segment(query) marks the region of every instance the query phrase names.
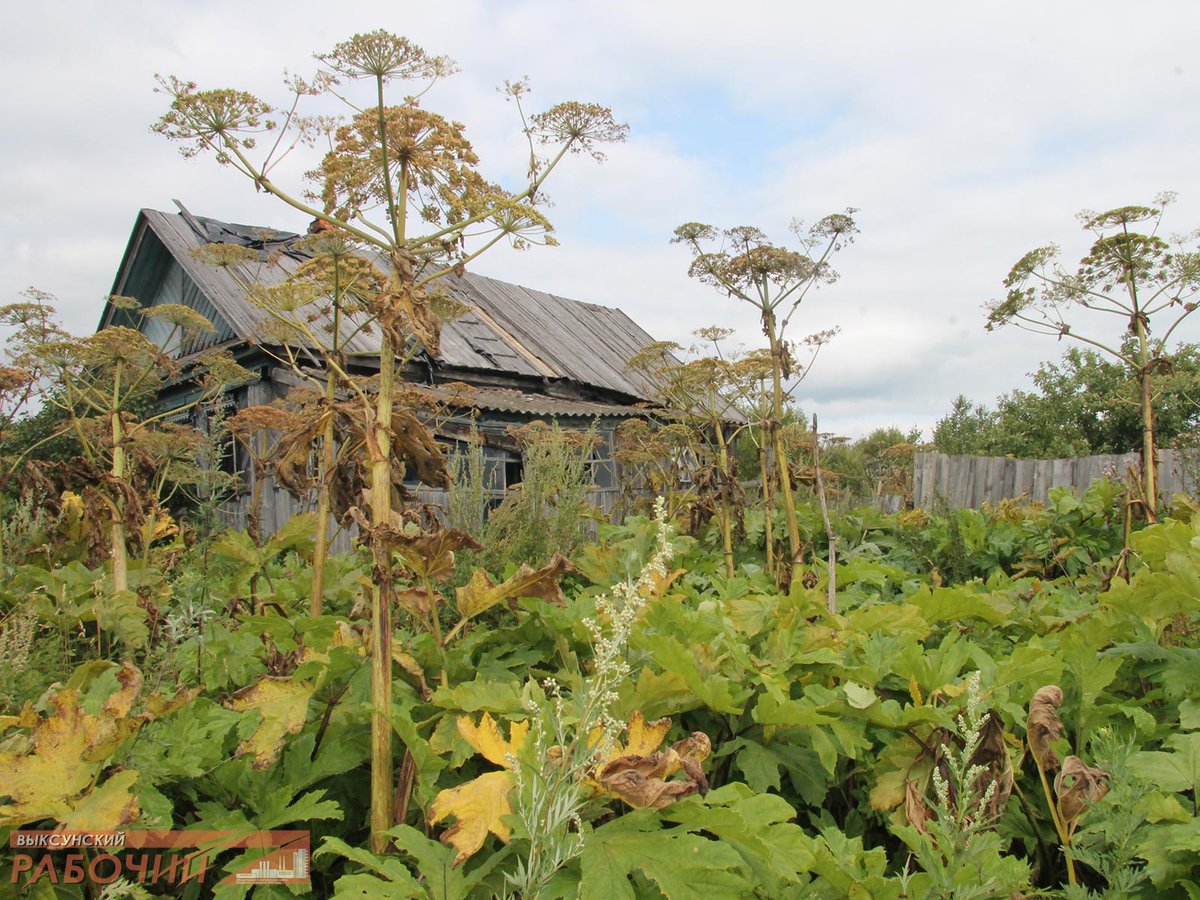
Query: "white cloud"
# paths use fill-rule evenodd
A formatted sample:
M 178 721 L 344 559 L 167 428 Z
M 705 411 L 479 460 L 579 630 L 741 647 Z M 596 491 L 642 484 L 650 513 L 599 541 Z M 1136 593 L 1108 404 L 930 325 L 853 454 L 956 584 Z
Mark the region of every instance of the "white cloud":
M 306 221 L 206 160 L 187 162 L 147 128 L 164 106 L 152 90 L 155 71 L 274 94 L 283 67 L 306 72 L 309 49 L 323 49 L 356 30 L 399 27 L 429 50 L 454 55 L 465 71 L 438 88 L 430 103 L 465 122 L 490 173 L 519 180 L 526 160 L 512 109 L 493 90 L 503 79 L 531 75 L 536 105 L 577 97 L 609 103 L 634 126 L 628 144 L 612 148 L 604 168 L 572 158 L 550 185 L 560 249 L 486 257 L 477 270 L 584 300 L 619 305 L 658 337 L 686 341 L 692 328 L 713 323 L 735 326 L 745 343 L 758 339 L 754 312 L 686 279 L 687 254 L 667 242 L 675 225 L 695 218 L 721 225 L 755 223 L 782 239 L 793 215 L 809 219 L 849 205 L 860 207 L 861 236 L 837 261 L 843 280 L 808 299 L 796 333 L 842 325 L 800 394 L 828 428 L 856 434 L 883 423 L 931 425 L 959 391 L 984 401 L 1023 382 L 1024 374 L 1063 349 L 1052 341 L 1019 334 L 984 334 L 980 304 L 995 296 L 1010 265 L 1027 248 L 1055 240 L 1076 257 L 1085 244 L 1071 216 L 1080 208 L 1144 202 L 1164 187 L 1181 191 L 1176 228 L 1200 225 L 1200 173 L 1193 162 L 1199 137 L 1200 67 L 1193 62 L 1200 7 L 1186 0 L 1140 5 L 1112 2 L 1013 3 L 983 6 L 955 2 L 828 4 L 605 0 L 407 5 L 400 24 L 395 4 L 360 3 L 333 16 L 326 4 L 213 2 L 156 8 L 130 2 L 25 6 L 0 38 L 1 112 L 8 127 L 0 135 L 0 285 L 11 296 L 30 283 L 58 293 L 71 325 L 89 328 L 115 271 L 138 206 L 167 208 L 176 196 L 199 214 L 300 229 Z M 297 177 L 307 162 L 299 155 L 278 177 Z

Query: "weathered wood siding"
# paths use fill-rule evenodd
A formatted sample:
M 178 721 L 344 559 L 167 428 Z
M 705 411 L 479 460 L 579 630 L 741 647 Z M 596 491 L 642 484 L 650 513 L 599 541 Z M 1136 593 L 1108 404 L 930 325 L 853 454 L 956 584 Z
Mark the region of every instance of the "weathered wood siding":
M 297 500 L 286 491 L 276 487 L 269 478 L 262 489 L 259 513 L 259 533 L 265 537 L 277 533 L 293 516 L 314 511 L 316 507 L 315 494 L 309 499 Z M 240 529 L 247 529 L 251 494 L 247 493 L 225 505 L 220 512 L 222 520 L 229 526 Z M 597 489 L 588 494 L 588 499 L 605 519 L 612 520 L 620 494 L 619 489 Z M 413 490 L 415 504 L 428 504 L 445 515 L 449 510 L 449 495 L 443 490 L 419 487 Z M 331 547 L 334 554 L 351 550 L 357 527 L 343 528 L 332 517 L 329 532 L 333 536 Z
M 1081 492 L 1101 477 L 1124 478 L 1130 467 L 1137 469 L 1139 457 L 1136 453 L 1047 460 L 1022 460 L 1006 457 L 951 456 L 938 453 L 917 453 L 914 457 L 913 493 L 915 507 L 929 507 L 940 497 L 952 508 L 979 508 L 984 502 L 997 503 L 1002 500 L 1023 497 L 1035 502 L 1046 502 L 1050 487 L 1069 487 Z M 1189 466 L 1176 450 L 1159 450 L 1158 475 L 1161 497 L 1168 500 L 1174 493 L 1195 493 L 1199 486 L 1194 482 L 1195 466 Z

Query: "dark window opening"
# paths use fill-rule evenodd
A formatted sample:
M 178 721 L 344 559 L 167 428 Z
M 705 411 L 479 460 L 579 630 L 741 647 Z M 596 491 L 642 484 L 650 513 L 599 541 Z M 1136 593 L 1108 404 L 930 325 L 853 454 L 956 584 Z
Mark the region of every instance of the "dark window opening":
M 504 484 L 506 488 L 510 488 L 515 485 L 520 484 L 523 478 L 523 462 L 521 458 L 518 457 L 514 458 L 506 458 L 503 463 Z

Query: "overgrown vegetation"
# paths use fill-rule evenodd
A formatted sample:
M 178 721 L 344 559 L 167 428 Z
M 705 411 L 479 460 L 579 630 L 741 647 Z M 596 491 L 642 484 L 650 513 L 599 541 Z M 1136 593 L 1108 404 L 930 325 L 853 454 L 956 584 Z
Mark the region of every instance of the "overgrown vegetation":
M 1156 522 L 1134 531 L 1124 487 L 1100 481 L 1080 496 L 1056 489 L 1047 504 L 880 512 L 881 497 L 904 497 L 915 434 L 883 429 L 850 446 L 825 435 L 787 399 L 799 369 L 785 326 L 810 288 L 834 278 L 827 261 L 855 232 L 848 212 L 796 230 L 802 250 L 779 249 L 754 229 L 680 228 L 696 277 L 758 308 L 769 347 L 736 357 L 723 351 L 721 329 L 703 330 L 704 356 L 657 345 L 639 362 L 660 386 L 665 406 L 622 427 L 617 453 L 629 487 L 619 525 L 588 509 L 595 432 L 533 425 L 506 436 L 523 450 L 520 488 L 497 497 L 478 434 L 447 460 L 428 427 L 438 413 L 396 378 L 398 364 L 439 340 L 436 282 L 500 239 L 545 239 L 549 226 L 534 204 L 546 175 L 566 154 L 624 134 L 604 108 L 570 103 L 528 120 L 530 184 L 508 193 L 483 180 L 460 127 L 426 111 L 413 96 L 385 105 L 389 81 L 434 82 L 452 68 L 403 39 L 377 32 L 337 45 L 314 82 L 292 81 L 295 100 L 365 82 L 374 94 L 337 127 L 284 115 L 285 127 L 326 128 L 332 148 L 316 174 L 320 210 L 270 181 L 281 138 L 257 164 L 249 156 L 271 110 L 251 95 L 164 81 L 173 103 L 158 130 L 241 171 L 259 187 L 320 220 L 295 278 L 254 298 L 280 328 L 279 357 L 307 387 L 281 404 L 242 411 L 227 423 L 283 488 L 317 496 L 317 508 L 278 529 L 199 533 L 165 507 L 167 459 L 205 481 L 201 434 L 165 424 L 151 401 L 164 379 L 192 379 L 202 400 L 243 374 L 219 361 L 187 370 L 137 330 L 112 328 L 78 341 L 59 332 L 39 296 L 5 313 L 20 329 L 0 378 L 0 427 L 9 510 L 0 529 L 0 860 L 11 861 L 10 832 L 25 827 L 312 831 L 314 897 L 589 898 L 1196 896 L 1200 866 L 1200 506 L 1183 497 Z M 80 883 L 52 883 L 49 869 L 18 873 L 9 886 L 19 897 L 286 896 L 277 885 L 215 887 L 259 851 L 215 845 L 208 878 L 182 886 L 103 881 L 87 866 Z M 379 331 L 380 372 L 350 371 L 342 327 Z M 408 469 L 452 495 L 446 517 L 405 503 Z M 361 538 L 347 554 L 328 553 L 330 515 L 356 523 Z M 69 432 L 64 466 L 27 466 L 32 451 Z M 202 329 L 188 309 L 160 307 L 146 314 Z M 40 395 L 59 412 L 23 432 Z M 222 251 L 211 265 L 246 266 L 250 257 Z M 330 327 L 316 327 L 311 304 L 328 305 Z M 555 147 L 549 161 L 535 155 L 535 137 Z M 1093 218 L 1105 228 L 1141 214 Z
M 75 531 L 106 526 L 67 517 L 41 525 L 49 547 L 9 561 L 0 598 L 5 767 L 4 829 L 56 820 L 89 827 L 312 828 L 317 849 L 313 891 L 316 896 L 595 896 L 1009 896 L 1014 890 L 1055 895 L 1183 896 L 1196 870 L 1194 777 L 1186 763 L 1198 733 L 1194 582 L 1200 575 L 1200 520 L 1190 508 L 1134 534 L 1130 577 L 1111 577 L 1121 540 L 1115 490 L 1100 485 L 1082 499 L 1059 491 L 1050 506 L 889 515 L 865 507 L 834 515 L 840 547 L 836 614 L 827 612 L 819 512 L 806 502 L 796 508 L 801 535 L 817 549 L 801 580 L 781 593 L 764 573 L 762 544 L 739 543 L 734 578 L 727 577 L 718 529 L 675 538 L 655 521 L 633 517 L 577 549 L 571 587 L 560 593 L 550 580 L 571 570 L 517 571 L 503 582 L 477 576 L 445 595 L 469 539 L 452 531 L 403 544 L 411 585 L 398 590 L 394 699 L 388 720 L 404 747 L 402 818 L 388 830 L 393 852 L 368 853 L 370 692 L 367 622 L 355 609 L 366 556 L 331 557 L 323 615 L 310 615 L 312 519 L 260 547 L 235 534 L 159 557 L 139 574 L 138 602 L 124 606 L 79 554 Z M 48 737 L 101 708 L 131 719 L 102 744 L 103 718 L 66 744 Z M 215 854 L 215 869 L 227 873 L 248 857 L 232 849 Z

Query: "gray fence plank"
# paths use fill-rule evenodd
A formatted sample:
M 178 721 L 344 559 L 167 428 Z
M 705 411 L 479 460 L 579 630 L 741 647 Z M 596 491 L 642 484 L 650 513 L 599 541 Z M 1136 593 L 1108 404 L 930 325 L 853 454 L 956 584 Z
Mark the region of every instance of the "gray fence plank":
M 1124 479 L 1130 467 L 1137 469 L 1139 458 L 1136 453 L 1051 460 L 1021 460 L 1003 457 L 952 456 L 935 453 L 917 453 L 914 457 L 913 500 L 916 507 L 931 507 L 939 495 L 950 507 L 980 507 L 985 501 L 994 505 L 1005 499 L 1026 496 L 1032 502 L 1047 502 L 1050 487 L 1072 488 L 1080 494 L 1093 482 L 1104 477 Z M 1175 493 L 1195 493 L 1200 486 L 1189 481 L 1188 472 L 1195 473 L 1200 466 L 1183 459 L 1177 450 L 1159 450 L 1158 461 L 1160 500 L 1168 502 Z

